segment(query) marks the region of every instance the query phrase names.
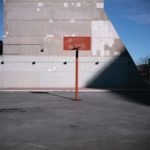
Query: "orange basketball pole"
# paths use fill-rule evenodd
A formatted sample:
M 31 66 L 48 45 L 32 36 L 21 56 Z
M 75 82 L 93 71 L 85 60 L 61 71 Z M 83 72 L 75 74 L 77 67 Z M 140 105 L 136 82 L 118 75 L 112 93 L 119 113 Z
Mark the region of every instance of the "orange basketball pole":
M 79 75 L 78 66 L 79 62 L 78 61 L 78 55 L 79 51 L 78 53 L 78 47 L 76 50 L 76 61 L 75 66 L 76 64 L 75 69 L 76 67 L 75 76 L 75 100 L 78 101 L 79 101 L 79 96 L 78 83 L 78 73 Z

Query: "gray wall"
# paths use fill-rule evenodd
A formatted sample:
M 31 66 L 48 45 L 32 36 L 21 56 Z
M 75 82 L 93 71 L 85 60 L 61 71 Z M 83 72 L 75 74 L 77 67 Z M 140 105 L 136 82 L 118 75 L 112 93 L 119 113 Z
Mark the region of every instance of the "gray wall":
M 4 0 L 4 33 L 3 37 L 4 45 L 4 55 L 0 57 L 1 64 L 0 65 L 0 88 L 10 88 L 14 87 L 23 88 L 46 88 L 44 87 L 54 88 L 74 87 L 75 61 L 75 52 L 67 52 L 63 50 L 63 37 L 68 36 L 90 36 L 92 40 L 91 50 L 87 52 L 82 51 L 80 52 L 79 81 L 79 86 L 82 87 L 97 88 L 138 87 L 142 87 L 144 82 L 141 79 L 133 61 L 121 41 L 112 24 L 109 20 L 104 12 L 104 5 L 103 0 L 39 0 L 14 0 Z M 41 53 L 41 49 L 46 50 Z M 31 63 L 35 61 L 35 66 Z M 66 61 L 66 65 L 62 64 Z M 95 62 L 99 62 L 96 66 Z

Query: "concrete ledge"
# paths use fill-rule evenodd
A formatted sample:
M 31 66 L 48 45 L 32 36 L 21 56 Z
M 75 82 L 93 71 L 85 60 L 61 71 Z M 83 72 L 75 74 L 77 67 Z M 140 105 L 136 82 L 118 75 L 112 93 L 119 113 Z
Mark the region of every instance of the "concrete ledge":
M 60 92 L 58 91 L 62 92 L 64 91 L 67 92 L 73 92 L 76 90 L 73 88 L 0 88 L 0 91 L 13 92 L 26 92 L 30 91 L 37 92 L 47 92 L 56 91 Z M 80 87 L 79 92 L 116 92 L 114 91 L 118 92 L 116 91 L 120 92 L 118 91 L 123 92 L 133 92 L 131 91 L 136 92 L 150 92 L 150 88 L 148 88 L 142 89 L 144 88 L 138 89 L 140 88 L 134 89 L 130 88 L 130 89 L 125 88 L 121 88 L 107 89 L 99 89 L 85 88 L 81 88 Z

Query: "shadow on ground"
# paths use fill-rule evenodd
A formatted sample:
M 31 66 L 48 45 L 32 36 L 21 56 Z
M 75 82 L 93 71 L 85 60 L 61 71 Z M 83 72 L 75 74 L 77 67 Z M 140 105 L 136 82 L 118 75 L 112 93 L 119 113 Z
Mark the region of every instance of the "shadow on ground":
M 30 92 L 33 94 L 49 94 L 49 95 L 61 98 L 73 101 L 76 100 L 72 97 L 62 96 L 62 95 L 50 92 Z
M 112 93 L 114 93 L 118 95 L 120 95 L 126 99 L 122 99 L 130 102 L 138 103 L 144 105 L 150 106 L 150 95 L 149 91 L 127 91 L 129 92 L 125 91 L 112 91 Z

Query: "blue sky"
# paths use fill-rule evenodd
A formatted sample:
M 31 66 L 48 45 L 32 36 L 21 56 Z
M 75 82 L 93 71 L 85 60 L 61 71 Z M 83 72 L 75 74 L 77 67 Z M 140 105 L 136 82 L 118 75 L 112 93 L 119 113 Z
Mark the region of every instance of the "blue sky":
M 150 57 L 150 0 L 105 0 L 105 10 L 110 19 L 115 27 L 123 42 L 124 43 L 135 62 L 138 62 L 140 57 L 141 58 L 148 56 Z M 0 0 L 0 39 L 2 39 L 3 27 L 2 23 L 3 24 L 2 20 L 3 12 L 2 13 L 3 8 L 2 1 L 4 0 Z
M 107 13 L 107 14 L 115 27 L 123 42 L 124 43 L 135 62 L 138 62 L 140 57 L 141 58 L 148 56 L 150 57 L 150 0 L 105 0 L 105 10 Z

